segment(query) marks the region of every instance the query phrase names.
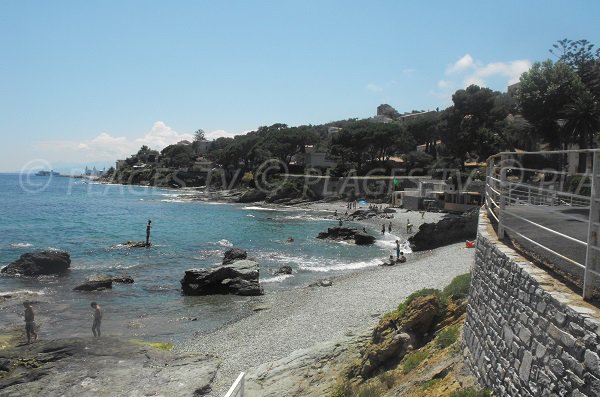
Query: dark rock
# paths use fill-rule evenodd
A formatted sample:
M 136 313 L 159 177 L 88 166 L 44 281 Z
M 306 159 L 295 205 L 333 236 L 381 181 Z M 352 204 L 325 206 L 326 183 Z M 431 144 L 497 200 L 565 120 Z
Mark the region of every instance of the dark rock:
M 30 276 L 45 275 L 51 275 L 62 274 L 68 271 L 71 263 L 70 256 L 67 252 L 59 251 L 39 251 L 41 252 L 26 253 L 22 255 L 18 260 L 1 269 L 1 273 Z
M 245 191 L 237 200 L 240 203 L 251 203 L 265 200 L 266 196 L 267 196 L 266 193 L 258 189 L 253 189 Z
M 187 270 L 181 282 L 183 293 L 189 295 L 233 294 L 247 296 L 261 295 L 264 293 L 259 283 L 259 264 L 253 261 L 247 260 L 238 260 L 232 263 L 208 269 L 195 269 Z
M 224 253 L 224 257 L 222 263 L 224 265 L 229 264 L 237 260 L 240 260 L 247 259 L 247 253 L 245 250 L 237 248 L 231 248 Z
M 367 233 L 362 231 L 359 231 L 354 234 L 354 238 L 355 244 L 360 245 L 366 245 L 373 244 L 375 241 L 375 237 Z
M 108 289 L 112 289 L 112 284 L 113 280 L 109 277 L 104 278 L 88 279 L 83 283 L 73 288 L 74 291 L 94 291 Z
M 322 239 L 328 239 L 336 241 L 340 241 L 353 240 L 358 245 L 364 245 L 373 244 L 376 238 L 363 231 L 356 229 L 345 227 L 338 227 L 328 228 L 327 232 L 320 232 L 317 238 Z
M 320 279 L 322 280 L 317 280 L 316 282 L 309 284 L 309 287 L 329 287 L 333 285 L 333 284 L 332 280 L 326 279 Z
M 127 241 L 127 242 L 119 244 L 120 247 L 131 248 L 145 248 L 150 247 L 151 244 L 146 244 L 145 241 Z
M 396 213 L 397 211 L 395 209 L 391 208 L 387 207 L 389 208 L 385 208 L 383 212 L 386 213 Z
M 422 251 L 436 248 L 454 243 L 476 238 L 479 208 L 476 208 L 461 215 L 449 215 L 436 223 L 426 223 L 421 225 L 418 232 L 408 239 L 413 251 Z
M 118 276 L 112 277 L 112 282 L 116 283 L 129 284 L 134 283 L 134 279 L 131 277 L 127 275 L 123 275 L 125 276 Z
M 274 272 L 274 275 L 285 274 L 292 274 L 292 270 L 291 266 L 283 265 L 285 266 L 282 266 L 277 270 Z

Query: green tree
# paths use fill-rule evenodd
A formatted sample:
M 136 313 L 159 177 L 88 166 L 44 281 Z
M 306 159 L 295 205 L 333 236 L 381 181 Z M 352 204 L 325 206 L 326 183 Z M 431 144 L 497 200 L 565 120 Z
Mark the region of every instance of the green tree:
M 564 62 L 554 63 L 548 60 L 542 63 L 535 63 L 530 70 L 522 74 L 520 81 L 520 87 L 517 95 L 519 108 L 522 114 L 534 127 L 537 136 L 543 139 L 554 148 L 567 148 L 572 139 L 565 128 L 561 128 L 557 125 L 556 120 L 564 117 L 563 111 L 568 104 L 582 92 L 585 88 L 578 75 Z

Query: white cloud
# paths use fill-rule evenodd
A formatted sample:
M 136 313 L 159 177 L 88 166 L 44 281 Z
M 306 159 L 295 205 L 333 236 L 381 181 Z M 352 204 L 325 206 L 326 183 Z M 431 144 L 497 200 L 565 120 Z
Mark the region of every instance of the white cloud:
M 451 74 L 459 72 L 475 67 L 475 63 L 474 60 L 471 55 L 467 53 L 461 58 L 452 65 L 447 68 L 446 70 L 446 74 Z
M 146 145 L 157 150 L 161 150 L 167 146 L 183 140 L 193 141 L 193 134 L 185 134 L 187 133 L 180 134 L 161 121 L 156 121 L 150 131 L 144 135 L 144 137 L 136 139 L 135 141 L 139 146 Z
M 472 81 L 474 84 L 485 85 L 485 78 L 496 76 L 507 77 L 507 85 L 513 84 L 519 81 L 520 75 L 531 68 L 531 62 L 527 60 L 516 60 L 509 62 L 502 62 L 490 63 L 476 68 L 474 73 L 467 77 L 465 80 L 466 85 L 469 85 Z
M 375 84 L 371 83 L 369 83 L 368 85 L 367 83 L 366 89 L 372 92 L 379 92 L 383 91 L 383 88 Z
M 474 84 L 484 87 L 489 87 L 497 90 L 504 91 L 508 85 L 518 82 L 522 73 L 530 69 L 532 63 L 528 60 L 524 59 L 505 62 L 497 62 L 485 63 L 474 59 L 470 54 L 466 54 L 445 70 L 445 78 L 438 80 L 436 91 L 431 91 L 430 95 L 440 99 L 444 99 L 447 103 L 451 103 L 451 97 L 457 88 L 464 87 Z M 462 85 L 458 82 L 462 79 Z
M 35 147 L 43 157 L 51 161 L 57 161 L 89 163 L 104 161 L 112 161 L 125 158 L 134 153 L 143 145 L 159 151 L 167 146 L 183 140 L 193 141 L 193 133 L 179 133 L 162 121 L 156 121 L 150 130 L 139 138 L 130 138 L 123 136 L 114 136 L 107 132 L 102 132 L 90 140 L 83 141 L 50 141 L 38 143 Z M 230 133 L 224 130 L 217 130 L 206 133 L 206 138 L 210 140 L 220 137 L 232 137 L 238 134 Z
M 451 81 L 445 80 L 441 79 L 443 80 L 439 80 L 437 84 L 438 88 L 443 89 L 450 87 L 453 83 Z

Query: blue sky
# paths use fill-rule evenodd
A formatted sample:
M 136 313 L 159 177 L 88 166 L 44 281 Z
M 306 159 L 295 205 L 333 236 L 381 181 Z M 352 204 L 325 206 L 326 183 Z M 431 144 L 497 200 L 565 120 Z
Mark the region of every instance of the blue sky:
M 586 39 L 600 46 L 600 30 L 597 24 L 600 2 L 594 1 L 381 1 L 127 1 L 0 1 L 0 104 L 2 144 L 0 148 L 0 172 L 17 171 L 43 160 L 52 167 L 65 169 L 76 164 L 106 165 L 146 144 L 158 149 L 187 137 L 200 127 L 211 137 L 230 136 L 277 122 L 293 125 L 323 123 L 340 119 L 372 116 L 380 103 L 388 103 L 401 112 L 416 109 L 442 109 L 450 105 L 452 92 L 473 82 L 502 91 L 534 62 L 552 57 L 548 50 L 558 38 Z

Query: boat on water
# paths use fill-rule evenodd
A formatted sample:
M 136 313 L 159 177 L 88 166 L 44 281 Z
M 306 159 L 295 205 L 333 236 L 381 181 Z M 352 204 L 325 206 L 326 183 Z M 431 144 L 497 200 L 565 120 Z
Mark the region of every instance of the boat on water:
M 52 170 L 51 171 L 41 170 L 34 175 L 39 176 L 58 176 L 61 174 Z

